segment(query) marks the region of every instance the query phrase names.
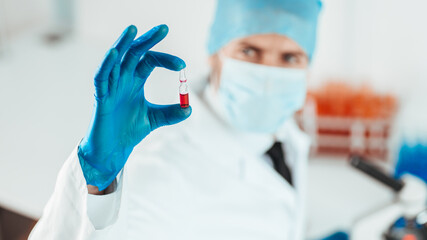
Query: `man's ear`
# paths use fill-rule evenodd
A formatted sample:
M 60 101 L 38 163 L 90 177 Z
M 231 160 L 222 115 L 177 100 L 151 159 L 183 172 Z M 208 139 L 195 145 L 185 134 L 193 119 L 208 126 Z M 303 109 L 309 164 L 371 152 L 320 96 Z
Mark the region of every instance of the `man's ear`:
M 210 74 L 209 79 L 210 85 L 211 83 L 215 90 L 216 91 L 219 87 L 220 77 L 222 65 L 222 63 L 218 53 L 215 53 L 208 58 L 208 62 L 210 67 Z
M 217 63 L 218 59 L 218 54 L 216 53 L 208 57 L 208 63 L 211 69 L 213 69 Z

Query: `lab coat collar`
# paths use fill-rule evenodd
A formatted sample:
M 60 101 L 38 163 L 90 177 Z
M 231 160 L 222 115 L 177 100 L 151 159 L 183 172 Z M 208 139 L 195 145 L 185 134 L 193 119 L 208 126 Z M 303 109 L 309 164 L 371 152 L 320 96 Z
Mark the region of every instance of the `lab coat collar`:
M 288 202 L 288 206 L 295 206 L 295 201 L 302 202 L 301 197 L 304 195 L 305 175 L 309 146 L 309 138 L 299 128 L 293 119 L 285 122 L 276 135 L 276 139 L 272 136 L 243 133 L 235 130 L 224 121 L 220 112 L 215 108 L 215 104 L 212 104 L 215 99 L 210 96 L 205 82 L 202 88 L 196 88 L 196 91 L 190 91 L 190 104 L 193 109 L 191 117 L 182 123 L 182 134 L 186 136 L 186 140 L 191 142 L 192 146 L 199 151 L 208 153 L 209 159 L 206 160 L 222 166 L 229 171 L 235 172 L 236 176 L 240 176 L 254 187 L 258 187 L 261 192 L 268 191 L 269 195 L 275 195 L 284 201 Z M 284 141 L 285 145 L 287 160 L 291 167 L 294 174 L 294 188 L 287 182 L 277 174 L 273 174 L 274 170 L 268 164 L 265 157 L 261 157 L 273 144 L 274 140 Z M 298 196 L 296 199 L 294 193 Z

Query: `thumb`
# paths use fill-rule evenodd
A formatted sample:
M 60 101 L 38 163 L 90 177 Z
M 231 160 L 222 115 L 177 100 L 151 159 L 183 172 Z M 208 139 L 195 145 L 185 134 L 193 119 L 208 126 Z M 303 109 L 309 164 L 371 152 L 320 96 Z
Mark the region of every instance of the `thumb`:
M 190 105 L 188 108 L 181 108 L 180 104 L 166 105 L 160 105 L 150 104 L 148 109 L 149 117 L 151 125 L 151 129 L 152 131 L 158 128 L 166 125 L 170 125 L 178 123 L 188 118 L 191 115 L 192 109 Z

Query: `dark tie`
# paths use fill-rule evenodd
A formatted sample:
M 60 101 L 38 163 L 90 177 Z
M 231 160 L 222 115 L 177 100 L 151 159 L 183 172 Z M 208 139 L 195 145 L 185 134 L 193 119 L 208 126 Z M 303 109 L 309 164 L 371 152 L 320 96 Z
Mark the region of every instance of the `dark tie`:
M 293 185 L 292 182 L 292 178 L 290 170 L 286 163 L 285 156 L 285 155 L 282 148 L 282 143 L 276 141 L 273 145 L 266 153 L 272 160 L 275 169 L 282 177 L 288 181 L 291 186 Z

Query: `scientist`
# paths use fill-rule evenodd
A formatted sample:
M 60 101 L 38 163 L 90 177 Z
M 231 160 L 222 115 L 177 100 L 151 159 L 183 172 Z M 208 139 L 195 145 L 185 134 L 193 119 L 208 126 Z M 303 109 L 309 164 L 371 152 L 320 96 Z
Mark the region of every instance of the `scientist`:
M 137 32 L 134 26 L 128 27 L 106 55 L 95 77 L 95 100 L 93 116 L 87 134 L 71 154 L 59 173 L 56 186 L 40 220 L 33 230 L 29 239 L 73 239 L 173 239 L 270 240 L 303 239 L 309 141 L 293 120 L 294 113 L 303 106 L 306 94 L 307 70 L 314 51 L 318 13 L 321 7 L 319 0 L 219 0 L 208 43 L 210 57 L 211 73 L 205 86 L 190 95 L 190 108 L 181 108 L 179 104 L 166 106 L 149 103 L 144 96 L 144 84 L 155 66 L 177 71 L 185 67 L 184 61 L 174 56 L 149 50 L 166 36 L 168 29 L 165 25 L 155 27 L 135 40 Z M 159 129 L 163 126 L 181 123 L 176 125 Z

